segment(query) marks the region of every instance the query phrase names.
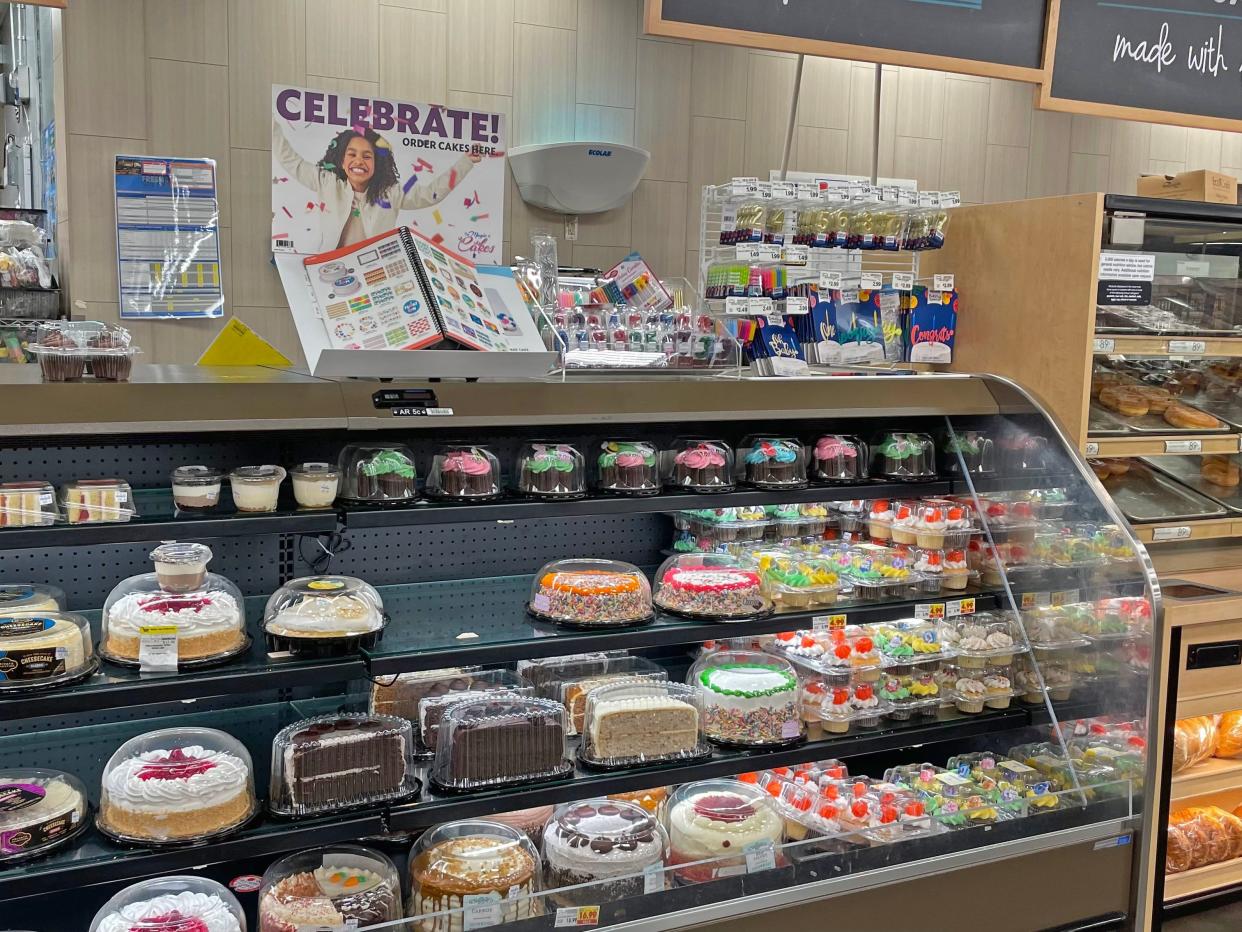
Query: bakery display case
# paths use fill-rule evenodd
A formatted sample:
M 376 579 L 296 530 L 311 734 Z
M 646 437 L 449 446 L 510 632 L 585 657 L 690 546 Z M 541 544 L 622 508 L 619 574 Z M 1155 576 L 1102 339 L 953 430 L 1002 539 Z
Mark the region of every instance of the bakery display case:
M 55 895 L 70 927 L 86 927 L 96 912 L 136 919 L 162 895 L 231 914 L 233 894 L 249 929 L 402 918 L 414 929 L 554 929 L 559 908 L 597 908 L 597 923 L 653 930 L 733 921 L 828 901 L 858 929 L 914 926 L 927 907 L 916 891 L 933 881 L 964 922 L 1019 908 L 1045 926 L 1120 917 L 1139 921 L 1150 879 L 1135 871 L 1154 846 L 1154 777 L 1165 739 L 1151 711 L 1166 611 L 1144 550 L 1058 427 L 1020 388 L 990 376 L 880 376 L 846 379 L 423 383 L 320 382 L 292 396 L 282 373 L 250 379 L 248 417 L 226 433 L 212 430 L 236 403 L 232 384 L 199 383 L 202 425 L 137 423 L 96 389 L 98 425 L 66 435 L 63 383 L 52 384 L 40 419 L 0 443 L 0 471 L 17 481 L 66 482 L 121 476 L 139 503 L 130 521 L 0 526 L 0 550 L 14 609 L 77 614 L 102 655 L 98 670 L 35 690 L 0 691 L 0 767 L 5 783 L 44 790 L 4 816 L 16 827 L 76 820 L 40 857 L 0 859 L 7 922 L 37 930 Z M 235 509 L 218 490 L 209 510 L 177 507 L 172 482 L 187 462 L 211 483 L 248 464 L 338 464 L 339 500 L 300 508 L 286 481 L 276 485 L 274 511 Z M 230 594 L 248 643 L 213 664 L 185 664 L 203 591 Z M 162 599 L 184 624 L 133 623 L 139 669 L 111 626 L 112 588 L 153 565 L 155 582 L 132 593 Z M 178 394 L 139 364 L 117 393 Z M 154 891 L 122 892 L 141 878 L 182 872 L 203 883 Z M 1066 895 L 992 882 L 1038 871 Z M 210 882 L 255 876 L 215 902 Z M 1070 882 L 1090 866 L 1091 889 Z M 405 416 L 420 405 L 448 414 Z

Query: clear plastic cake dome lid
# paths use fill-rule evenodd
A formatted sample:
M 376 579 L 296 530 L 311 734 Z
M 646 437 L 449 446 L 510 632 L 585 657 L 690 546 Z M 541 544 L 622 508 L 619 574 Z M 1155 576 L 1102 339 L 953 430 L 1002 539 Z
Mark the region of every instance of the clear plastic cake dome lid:
M 531 497 L 564 499 L 582 497 L 586 491 L 586 476 L 585 459 L 580 451 L 572 445 L 550 440 L 534 440 L 522 445 L 515 463 L 514 478 L 518 492 Z
M 720 620 L 741 620 L 763 615 L 772 610 L 772 601 L 762 590 L 762 580 L 757 570 L 743 563 L 742 559 L 726 554 L 677 554 L 667 559 L 657 571 L 653 603 L 664 611 L 693 618 Z
M 594 768 L 611 769 L 667 760 L 688 760 L 708 756 L 711 750 L 703 734 L 702 695 L 692 685 L 637 677 L 620 679 L 600 686 L 587 693 L 581 730 L 583 737 L 578 762 Z
M 349 444 L 341 451 L 338 460 L 340 479 L 339 495 L 344 500 L 361 503 L 403 502 L 413 500 L 417 494 L 417 473 L 414 454 L 408 446 L 397 444 Z
M 82 615 L 67 612 L 34 610 L 30 611 L 6 611 L 0 615 L 0 693 L 53 687 L 70 683 L 90 675 L 98 666 L 89 624 Z
M 540 858 L 535 845 L 525 833 L 507 824 L 485 820 L 464 820 L 437 825 L 423 833 L 412 846 L 409 859 L 411 897 L 407 914 L 413 917 L 460 908 L 469 904 L 467 897 L 498 894 L 497 899 L 509 900 L 540 890 Z M 537 908 L 537 904 L 528 904 L 526 910 Z
M 848 484 L 865 480 L 869 474 L 869 450 L 865 442 L 854 435 L 828 434 L 819 437 L 810 449 L 810 478 L 822 481 Z
M 724 650 L 701 656 L 690 669 L 686 682 L 699 692 L 706 736 L 715 743 L 740 747 L 782 745 L 799 742 L 805 734 L 800 715 L 801 698 L 797 674 L 789 660 L 763 652 Z
M 595 461 L 595 474 L 598 487 L 601 491 L 633 495 L 649 495 L 658 493 L 660 488 L 658 461 L 659 452 L 653 443 L 640 440 L 606 440 L 601 443 Z
M 775 800 L 756 785 L 733 779 L 710 779 L 681 785 L 670 797 L 664 809 L 663 820 L 670 843 L 669 862 L 676 866 L 678 878 L 688 882 L 707 881 L 741 872 L 749 853 L 764 845 L 777 846 L 784 840 L 784 824 Z M 781 863 L 780 851 L 773 851 L 776 863 Z
M 432 784 L 438 789 L 449 792 L 557 779 L 572 775 L 573 767 L 568 755 L 566 737 L 568 730 L 566 707 L 559 702 L 533 697 L 493 695 L 465 700 L 450 707 L 442 718 L 431 774 Z
M 283 932 L 323 926 L 338 927 L 368 927 L 401 919 L 403 915 L 400 877 L 394 863 L 384 853 L 357 845 L 341 844 L 304 851 L 281 858 L 264 871 L 258 907 L 260 932 Z
M 494 453 L 485 446 L 466 444 L 444 446 L 434 455 L 425 490 L 429 496 L 446 500 L 489 500 L 501 495 L 500 479 L 501 473 L 499 461 Z
M 660 458 L 662 479 L 666 486 L 687 491 L 710 492 L 721 492 L 733 490 L 734 484 L 734 454 L 730 446 L 722 440 L 698 438 L 680 438 L 675 441 L 670 449 L 662 451 Z
M 240 741 L 221 730 L 199 727 L 173 727 L 144 733 L 128 740 L 113 753 L 103 770 L 97 828 L 114 840 L 145 844 L 182 844 L 225 835 L 241 827 L 257 812 L 251 757 Z
M 797 438 L 771 435 L 755 435 L 744 439 L 737 452 L 737 467 L 740 477 L 746 484 L 761 488 L 803 488 L 807 482 L 807 461 L 806 450 Z
M 649 865 L 662 863 L 667 854 L 667 834 L 655 817 L 634 803 L 604 798 L 598 798 L 559 805 L 544 829 L 542 849 L 545 861 L 552 870 L 598 878 L 641 874 Z M 571 884 L 573 877 L 562 877 Z
M 247 932 L 245 915 L 238 901 L 226 887 L 208 878 L 188 875 L 150 879 L 131 885 L 115 895 L 97 912 L 88 932 Z
M 195 543 L 169 541 L 155 547 L 150 554 L 155 571 L 130 577 L 115 586 L 104 603 L 101 624 L 100 654 L 111 662 L 154 670 L 218 663 L 244 651 L 251 644 L 246 629 L 245 604 L 241 591 L 231 580 L 206 570 L 213 554 L 207 546 Z
M 930 436 L 923 433 L 901 432 L 886 433 L 872 448 L 876 466 L 872 474 L 898 480 L 918 480 L 934 477 L 936 473 L 935 444 Z
M 17 861 L 44 853 L 74 838 L 89 826 L 89 804 L 86 789 L 77 777 L 60 771 L 36 769 L 0 770 L 0 863 Z
M 571 559 L 550 562 L 536 575 L 528 608 L 535 617 L 565 624 L 588 627 L 634 624 L 650 620 L 653 616 L 650 587 L 646 577 L 637 567 L 624 562 L 600 559 Z
M 273 738 L 271 776 L 268 804 L 274 814 L 284 816 L 305 816 L 409 798 L 421 789 L 415 773 L 413 727 L 410 721 L 392 716 L 357 713 L 334 713 L 299 721 L 284 728 Z
M 385 619 L 382 600 L 376 589 L 362 580 L 354 577 L 331 575 L 297 578 L 285 584 L 270 597 L 264 610 L 264 625 L 268 632 L 295 638 L 307 638 L 327 636 L 345 636 L 375 631 L 385 626 Z
M 66 597 L 64 591 L 57 587 L 45 584 L 19 584 L 0 584 L 0 617 L 13 612 L 36 611 L 60 611 L 66 607 Z

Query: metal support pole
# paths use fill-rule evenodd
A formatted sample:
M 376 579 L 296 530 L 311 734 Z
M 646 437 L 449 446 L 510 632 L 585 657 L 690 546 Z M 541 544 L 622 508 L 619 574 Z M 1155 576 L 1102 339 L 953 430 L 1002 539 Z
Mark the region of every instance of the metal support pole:
M 804 65 L 804 55 L 799 54 L 797 58 L 795 80 L 783 153 L 780 180 L 786 180 L 791 152 L 793 137 L 795 132 L 797 111 Z
M 881 123 L 882 66 L 879 62 L 875 66 L 873 130 L 873 151 L 871 184 L 878 185 L 878 177 Z

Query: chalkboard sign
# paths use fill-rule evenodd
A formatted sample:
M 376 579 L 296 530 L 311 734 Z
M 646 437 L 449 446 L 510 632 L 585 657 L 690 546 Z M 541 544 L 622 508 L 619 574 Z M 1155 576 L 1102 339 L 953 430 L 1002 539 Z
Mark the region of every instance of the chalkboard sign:
M 1050 0 L 647 0 L 645 29 L 648 33 L 805 54 L 935 69 L 1032 82 L 1042 81 L 1044 38 Z
M 1041 88 L 1039 105 L 1043 108 L 1131 119 L 1236 131 L 1242 130 L 1242 0 L 1052 0 L 1047 61 L 1049 79 Z

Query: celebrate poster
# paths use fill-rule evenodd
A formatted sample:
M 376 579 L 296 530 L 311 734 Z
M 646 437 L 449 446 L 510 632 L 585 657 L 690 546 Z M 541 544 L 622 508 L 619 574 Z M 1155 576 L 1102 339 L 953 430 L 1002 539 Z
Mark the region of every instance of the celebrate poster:
M 482 265 L 502 262 L 505 128 L 503 115 L 443 106 L 348 95 L 274 84 L 272 139 L 272 251 L 315 254 L 343 248 L 406 224 L 441 245 Z

